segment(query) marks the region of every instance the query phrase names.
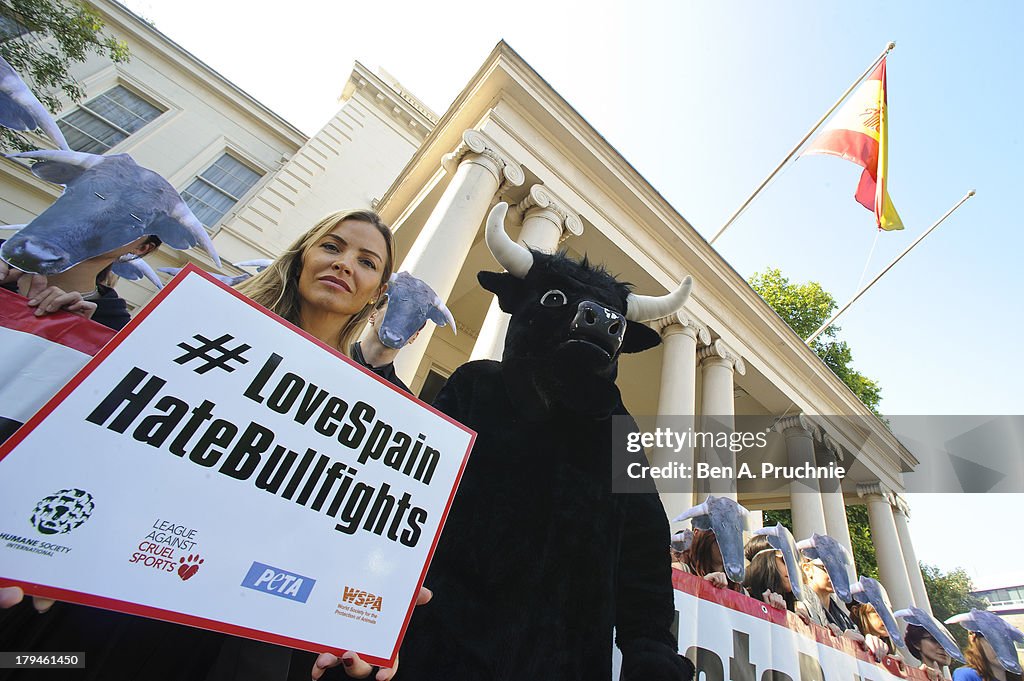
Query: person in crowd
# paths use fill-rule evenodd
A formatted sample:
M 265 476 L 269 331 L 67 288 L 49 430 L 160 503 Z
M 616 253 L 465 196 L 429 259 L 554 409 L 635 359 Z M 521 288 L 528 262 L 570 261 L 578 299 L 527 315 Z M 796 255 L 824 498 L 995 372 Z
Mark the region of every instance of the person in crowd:
M 731 580 L 726 576 L 724 562 L 716 533 L 712 530 L 694 529 L 693 538 L 687 557 L 684 570 L 703 578 L 719 588 L 725 588 L 742 593 L 746 593 L 742 584 Z
M 968 671 L 975 671 L 982 681 L 1022 681 L 1022 675 L 1007 670 L 1001 665 L 993 648 L 982 634 L 975 632 L 969 634 L 969 644 L 965 654 L 968 663 L 966 667 L 960 667 L 956 671 L 964 670 L 959 678 L 954 674 L 955 681 L 979 681 L 976 679 L 972 679 Z
M 748 514 L 745 508 L 730 498 L 710 495 L 706 500 L 677 516 L 673 522 L 690 520 L 692 525 L 692 540 L 685 560 L 682 564 L 684 570 L 704 579 L 719 587 L 745 593 L 742 584 L 745 571 L 742 536 Z
M 913 624 L 908 624 L 904 637 L 907 649 L 913 656 L 921 662 L 920 669 L 928 673 L 929 677 L 937 681 L 943 677 L 943 668 L 949 665 L 951 661 L 950 656 L 939 642 L 924 627 Z
M 670 543 L 669 552 L 672 568 L 687 572 L 691 572 L 688 564 L 690 559 L 689 552 L 693 539 L 693 531 L 689 529 L 685 529 L 677 532 L 672 535 Z
M 953 681 L 1021 681 L 1021 675 L 1007 671 L 1001 664 L 993 648 L 980 632 L 969 632 L 968 637 L 969 642 L 965 654 L 967 665 L 957 668 L 953 673 Z
M 840 635 L 848 631 L 852 631 L 857 635 L 853 638 L 861 638 L 855 624 L 835 597 L 833 585 L 825 564 L 821 559 L 810 559 L 805 556 L 801 563 L 801 568 L 805 578 L 805 582 L 822 606 L 830 628 L 835 627 Z
M 752 597 L 760 599 L 776 608 L 794 611 L 796 600 L 793 594 L 789 574 L 781 551 L 774 550 L 766 536 L 754 536 L 746 543 L 744 552 L 748 563 L 744 586 Z
M 14 617 L 0 623 L 0 639 L 8 649 L 39 650 L 84 650 L 89 658 L 89 678 L 195 679 L 199 681 L 248 681 L 319 678 L 329 668 L 341 664 L 349 676 L 387 681 L 398 670 L 372 668 L 351 651 L 340 658 L 328 653 L 316 655 L 217 633 L 60 602 L 44 615 L 29 619 Z M 240 285 L 237 290 L 330 347 L 352 357 L 355 339 L 384 292 L 393 268 L 394 252 L 392 232 L 372 211 L 345 211 L 330 214 L 298 238 L 271 266 Z M 365 354 L 354 347 L 362 365 L 386 379 L 394 377 L 393 355 Z M 0 606 L 9 607 L 21 600 L 21 590 L 13 587 L 0 590 Z M 425 604 L 432 597 L 428 589 L 421 589 L 416 605 Z M 376 365 L 366 355 L 375 355 Z
M 837 636 L 848 638 L 868 651 L 880 661 L 884 655 L 889 654 L 891 642 L 887 644 L 879 636 L 862 632 L 858 626 L 835 597 L 832 581 L 823 561 L 819 559 L 810 559 L 805 557 L 801 564 L 807 586 L 822 605 L 829 629 Z
M 28 305 L 35 308 L 36 317 L 50 314 L 61 310 L 86 317 L 115 330 L 123 328 L 130 319 L 127 304 L 112 287 L 113 276 L 111 270 L 116 263 L 146 256 L 157 249 L 162 242 L 158 237 L 150 235 L 142 237 L 127 245 L 82 262 L 59 274 L 43 275 L 23 273 L 0 260 L 0 285 L 9 290 L 15 291 L 28 298 Z
M 850 617 L 867 641 L 867 646 L 875 655 L 876 659 L 880 660 L 882 656 L 887 655 L 900 659 L 902 658 L 881 617 L 870 604 L 855 602 L 849 606 Z M 875 637 L 883 644 L 879 646 L 873 642 Z

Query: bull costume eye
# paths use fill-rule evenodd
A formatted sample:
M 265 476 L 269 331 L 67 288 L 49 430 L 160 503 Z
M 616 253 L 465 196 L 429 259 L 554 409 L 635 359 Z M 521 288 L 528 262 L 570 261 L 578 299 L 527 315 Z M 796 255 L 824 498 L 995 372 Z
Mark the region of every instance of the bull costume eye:
M 564 293 L 556 289 L 545 293 L 540 300 L 541 305 L 547 307 L 556 307 L 563 306 L 567 303 L 567 299 Z

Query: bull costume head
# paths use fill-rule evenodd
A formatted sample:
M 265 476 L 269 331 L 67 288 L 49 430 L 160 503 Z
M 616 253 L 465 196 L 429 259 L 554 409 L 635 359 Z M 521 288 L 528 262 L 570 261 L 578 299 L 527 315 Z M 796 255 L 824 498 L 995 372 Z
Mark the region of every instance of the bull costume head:
M 45 150 L 13 154 L 8 157 L 36 160 L 30 171 L 39 178 L 67 187 L 56 202 L 3 244 L 0 255 L 7 263 L 25 272 L 49 275 L 64 272 L 79 263 L 129 244 L 143 236 L 154 235 L 173 248 L 184 249 L 201 245 L 220 267 L 220 262 L 208 233 L 172 186 L 158 174 L 140 166 L 127 154 L 108 156 L 61 150 Z
M 560 253 L 551 255 L 528 249 L 512 241 L 503 229 L 508 204 L 497 203 L 488 216 L 485 235 L 488 248 L 507 273 L 479 272 L 478 279 L 483 288 L 495 294 L 502 310 L 511 315 L 502 361 L 506 385 L 514 402 L 522 406 L 527 415 L 539 419 L 556 407 L 595 417 L 607 417 L 620 399 L 615 382 L 619 353 L 636 353 L 658 345 L 660 334 L 641 323 L 679 311 L 689 295 L 693 280 L 687 276 L 676 290 L 660 298 L 631 294 L 629 284 L 620 282 L 599 266 L 593 266 L 585 259 L 579 263 Z

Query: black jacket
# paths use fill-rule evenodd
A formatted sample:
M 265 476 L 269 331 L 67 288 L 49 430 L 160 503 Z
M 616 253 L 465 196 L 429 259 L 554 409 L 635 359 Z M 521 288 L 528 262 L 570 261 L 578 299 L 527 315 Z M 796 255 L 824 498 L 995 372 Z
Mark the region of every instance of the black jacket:
M 684 678 L 671 628 L 674 617 L 667 518 L 652 484 L 647 494 L 612 494 L 612 419 L 631 419 L 620 401 L 609 418 L 595 418 L 563 411 L 530 421 L 509 397 L 497 362 L 479 360 L 459 367 L 435 400 L 436 407 L 479 433 L 425 581 L 436 595 L 431 604 L 415 610 L 402 650 L 399 678 L 471 681 L 590 681 L 610 678 L 613 625 L 623 654 L 624 679 L 643 678 L 647 681 Z

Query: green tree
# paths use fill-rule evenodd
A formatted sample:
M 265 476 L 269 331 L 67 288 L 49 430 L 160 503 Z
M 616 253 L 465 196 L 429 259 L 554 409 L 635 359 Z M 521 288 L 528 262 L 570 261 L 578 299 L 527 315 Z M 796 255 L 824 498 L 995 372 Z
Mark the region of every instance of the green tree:
M 771 268 L 762 273 L 756 273 L 748 280 L 751 286 L 801 338 L 807 338 L 825 322 L 838 307 L 835 299 L 816 282 L 800 284 L 790 282 L 777 268 Z M 850 367 L 853 361 L 852 353 L 846 342 L 837 339 L 839 327 L 831 325 L 811 345 L 812 349 L 873 413 L 881 417 L 877 408 L 881 398 L 881 389 L 878 383 Z
M 90 52 L 104 56 L 115 62 L 125 62 L 129 57 L 127 44 L 103 32 L 104 22 L 96 9 L 77 0 L 0 0 L 0 55 L 19 73 L 43 104 L 53 113 L 61 109 L 60 93 L 73 102 L 80 101 L 84 95 L 82 87 L 70 74 L 71 64 L 86 61 Z M 5 147 L 23 150 L 36 148 L 22 134 L 2 128 L 0 141 Z
M 846 507 L 850 535 L 857 575 L 878 578 L 878 569 L 874 546 L 872 542 L 868 519 L 866 505 L 853 505 Z M 789 509 L 764 511 L 764 526 L 773 526 L 780 523 L 792 532 L 792 515 Z M 805 537 L 795 537 L 799 541 Z
M 977 598 L 970 593 L 973 589 L 972 580 L 961 567 L 944 574 L 938 567 L 921 562 L 921 568 L 925 586 L 934 616 L 941 622 L 954 615 L 966 612 L 973 608 L 987 609 L 988 605 L 987 601 Z M 963 651 L 967 645 L 967 631 L 958 625 L 953 625 L 949 628 Z

